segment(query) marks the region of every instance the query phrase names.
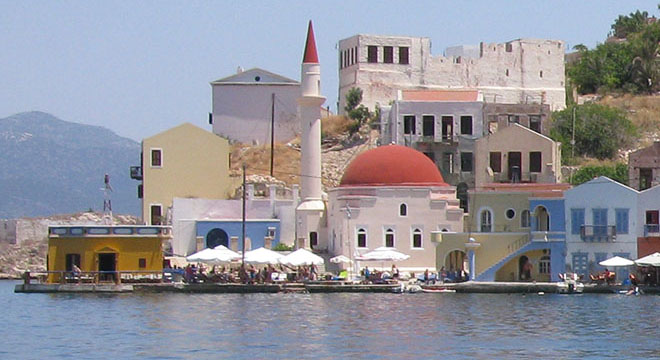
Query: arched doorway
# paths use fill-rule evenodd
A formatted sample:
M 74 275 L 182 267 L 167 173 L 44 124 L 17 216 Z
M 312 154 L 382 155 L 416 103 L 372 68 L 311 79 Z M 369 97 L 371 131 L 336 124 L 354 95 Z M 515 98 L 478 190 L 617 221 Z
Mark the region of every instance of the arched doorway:
M 535 211 L 535 231 L 549 231 L 550 225 L 550 219 L 549 214 L 546 208 L 542 206 L 538 206 Z
M 453 250 L 446 256 L 445 263 L 445 270 L 447 273 L 447 278 L 453 281 L 461 281 L 461 278 L 464 273 L 467 273 L 467 256 L 465 252 L 460 250 Z
M 519 273 L 519 280 L 523 281 L 527 281 L 531 280 L 531 262 L 530 262 L 528 257 L 523 255 L 519 259 L 518 267 Z
M 224 245 L 225 247 L 229 247 L 229 239 L 227 234 L 223 229 L 215 228 L 208 232 L 206 239 L 206 248 L 213 248 L 219 245 Z

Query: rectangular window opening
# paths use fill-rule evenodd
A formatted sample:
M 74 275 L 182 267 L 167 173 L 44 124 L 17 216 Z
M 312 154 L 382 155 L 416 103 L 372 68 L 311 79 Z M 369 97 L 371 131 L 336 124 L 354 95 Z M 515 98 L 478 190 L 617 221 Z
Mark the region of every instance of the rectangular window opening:
M 399 64 L 409 64 L 409 48 L 407 47 L 399 47 Z
M 391 46 L 384 46 L 384 63 L 393 63 L 393 47 Z
M 378 47 L 376 46 L 368 46 L 367 49 L 367 59 L 368 63 L 377 63 L 378 61 Z

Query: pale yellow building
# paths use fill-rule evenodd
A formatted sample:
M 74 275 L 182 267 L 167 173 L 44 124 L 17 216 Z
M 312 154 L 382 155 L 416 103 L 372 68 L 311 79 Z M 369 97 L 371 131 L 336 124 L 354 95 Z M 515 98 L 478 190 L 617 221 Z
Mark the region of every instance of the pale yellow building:
M 232 185 L 229 174 L 230 160 L 230 148 L 228 140 L 189 123 L 188 122 L 143 140 L 142 145 L 142 163 L 140 176 L 142 180 L 142 218 L 146 225 L 159 225 L 164 224 L 167 217 L 168 210 L 172 205 L 172 199 L 176 197 L 185 198 L 227 199 Z
M 477 188 L 489 183 L 511 182 L 516 183 L 559 183 L 561 179 L 561 160 L 560 143 L 556 142 L 548 137 L 514 122 L 513 124 L 485 137 L 475 140 L 475 183 Z

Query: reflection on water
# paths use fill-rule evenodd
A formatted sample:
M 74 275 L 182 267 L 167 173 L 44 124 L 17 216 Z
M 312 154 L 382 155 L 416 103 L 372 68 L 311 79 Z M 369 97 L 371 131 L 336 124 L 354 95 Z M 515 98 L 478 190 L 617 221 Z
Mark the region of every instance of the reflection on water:
M 591 295 L 447 294 L 155 294 L 84 295 L 62 294 L 13 294 L 14 282 L 0 282 L 0 301 L 5 304 L 4 315 L 7 330 L 1 341 L 6 345 L 0 347 L 0 358 L 30 359 L 53 358 L 95 359 L 104 358 L 191 359 L 320 358 L 508 358 L 660 358 L 658 320 L 660 296 Z

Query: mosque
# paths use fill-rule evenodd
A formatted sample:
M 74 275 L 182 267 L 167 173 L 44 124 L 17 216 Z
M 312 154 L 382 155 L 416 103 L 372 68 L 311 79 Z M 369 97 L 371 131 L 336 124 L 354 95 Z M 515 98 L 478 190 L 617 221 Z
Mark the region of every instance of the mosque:
M 273 188 L 268 199 L 254 198 L 252 188 L 248 187 L 247 213 L 249 245 L 246 249 L 283 243 L 299 248 L 309 248 L 331 256 L 342 255 L 351 258 L 380 247 L 392 248 L 411 257 L 395 264 L 403 271 L 434 271 L 445 264 L 437 264 L 435 246 L 431 241 L 431 232 L 459 232 L 463 230 L 463 213 L 454 187 L 447 184 L 433 161 L 419 151 L 399 145 L 383 146 L 360 153 L 348 166 L 338 187 L 323 191 L 321 180 L 321 111 L 325 98 L 320 93 L 321 72 L 311 20 L 308 29 L 301 70 L 301 93 L 297 101 L 302 133 L 300 189 L 294 188 L 288 199 L 277 199 Z M 188 255 L 203 248 L 223 244 L 237 250 L 239 235 L 236 223 L 239 200 L 217 200 L 186 198 L 174 198 L 173 203 L 173 253 Z M 391 267 L 391 262 L 377 262 L 374 267 Z

